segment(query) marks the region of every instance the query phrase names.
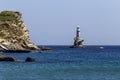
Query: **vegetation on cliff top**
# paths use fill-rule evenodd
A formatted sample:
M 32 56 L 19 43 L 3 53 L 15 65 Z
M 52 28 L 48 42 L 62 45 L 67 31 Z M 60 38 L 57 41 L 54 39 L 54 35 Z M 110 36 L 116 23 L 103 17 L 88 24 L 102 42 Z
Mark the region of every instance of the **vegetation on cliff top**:
M 25 51 L 23 50 L 28 51 L 34 51 L 32 50 L 36 51 L 40 51 L 40 49 L 34 44 L 30 41 L 29 32 L 23 20 L 22 19 L 22 14 L 20 12 L 12 11 L 4 11 L 0 12 L 0 44 L 5 47 L 1 47 L 2 49 L 0 50 L 6 50 L 6 49 L 11 51 L 12 50 L 20 50 Z
M 20 36 L 24 34 L 21 32 L 19 27 L 17 28 L 12 25 L 14 21 L 15 22 L 18 21 L 17 18 L 19 15 L 20 13 L 19 12 L 7 11 L 4 11 L 0 12 L 0 38 L 5 38 L 3 39 L 10 38 L 10 36 L 13 36 L 14 37 L 15 35 Z M 17 13 L 18 15 L 16 15 Z
M 14 12 L 10 11 L 2 11 L 0 14 L 0 21 L 15 21 L 16 19 L 15 14 L 14 16 Z

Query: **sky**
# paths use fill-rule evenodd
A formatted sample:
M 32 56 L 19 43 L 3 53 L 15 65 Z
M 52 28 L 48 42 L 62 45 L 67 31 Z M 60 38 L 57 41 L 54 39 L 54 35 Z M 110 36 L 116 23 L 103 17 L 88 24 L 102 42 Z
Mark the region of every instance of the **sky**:
M 81 37 L 84 38 L 84 44 L 87 45 L 120 45 L 120 0 L 1 0 L 0 3 L 0 11 L 7 10 L 18 11 L 22 13 L 22 17 L 26 25 L 30 32 L 30 35 L 31 41 L 38 45 L 72 45 L 74 41 L 74 38 L 76 34 L 76 28 L 79 24 L 81 32 Z

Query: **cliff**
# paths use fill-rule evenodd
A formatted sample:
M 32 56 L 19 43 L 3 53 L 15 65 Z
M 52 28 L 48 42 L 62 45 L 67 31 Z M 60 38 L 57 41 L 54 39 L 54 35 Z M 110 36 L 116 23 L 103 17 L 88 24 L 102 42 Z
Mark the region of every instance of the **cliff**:
M 20 12 L 6 11 L 2 11 L 0 14 L 0 50 L 3 51 L 7 50 L 8 52 L 8 50 L 13 51 L 18 51 L 16 50 L 21 51 L 40 51 L 40 50 L 35 44 L 30 41 L 29 32 L 24 22 L 21 17 L 22 17 L 22 14 Z

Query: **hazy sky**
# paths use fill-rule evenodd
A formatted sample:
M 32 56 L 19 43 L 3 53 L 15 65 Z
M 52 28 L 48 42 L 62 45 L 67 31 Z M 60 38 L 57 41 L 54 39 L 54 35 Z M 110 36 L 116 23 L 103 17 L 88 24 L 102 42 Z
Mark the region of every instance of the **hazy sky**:
M 30 32 L 30 34 L 31 40 L 37 44 L 42 45 L 72 45 L 73 43 L 73 37 L 74 39 L 76 33 L 75 32 L 77 25 L 80 25 L 81 32 L 81 36 L 83 37 L 85 41 L 84 44 L 89 45 L 120 45 L 120 0 L 1 0 L 0 3 L 0 11 L 7 10 L 19 11 L 23 14 L 22 18 L 23 18 Z

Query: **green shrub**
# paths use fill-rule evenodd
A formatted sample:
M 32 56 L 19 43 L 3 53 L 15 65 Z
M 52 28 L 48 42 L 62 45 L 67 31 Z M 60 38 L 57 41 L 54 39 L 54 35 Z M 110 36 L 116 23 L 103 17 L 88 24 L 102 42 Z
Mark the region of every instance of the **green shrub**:
M 0 37 L 4 37 L 5 35 L 6 34 L 0 33 Z
M 7 16 L 1 16 L 0 14 L 0 21 L 13 21 L 17 19 L 15 17 Z
M 10 11 L 4 11 L 0 13 L 0 21 L 12 21 L 16 20 L 14 13 Z

